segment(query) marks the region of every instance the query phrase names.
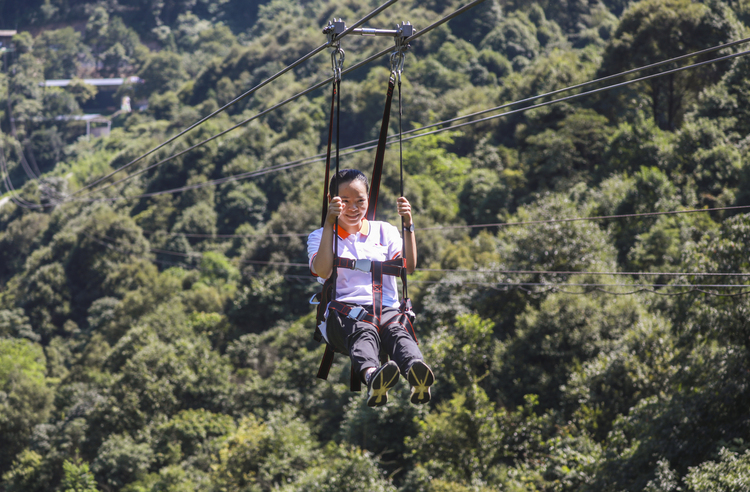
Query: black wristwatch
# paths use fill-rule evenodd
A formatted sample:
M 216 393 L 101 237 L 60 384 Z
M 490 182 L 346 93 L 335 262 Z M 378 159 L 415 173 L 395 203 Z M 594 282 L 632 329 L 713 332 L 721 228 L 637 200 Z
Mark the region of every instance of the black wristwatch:
M 414 224 L 413 222 L 408 228 L 406 227 L 404 227 L 404 230 L 407 231 L 414 233 L 415 229 Z

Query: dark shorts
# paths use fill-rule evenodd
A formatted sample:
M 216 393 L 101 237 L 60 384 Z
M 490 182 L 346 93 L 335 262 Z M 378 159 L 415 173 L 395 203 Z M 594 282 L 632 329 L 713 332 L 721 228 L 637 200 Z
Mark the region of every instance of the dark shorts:
M 383 307 L 381 319 L 378 327 L 371 323 L 364 321 L 357 321 L 334 311 L 330 309 L 327 325 L 327 335 L 329 342 L 336 351 L 350 355 L 354 369 L 358 375 L 364 369 L 380 366 L 380 356 L 381 352 L 395 361 L 404 377 L 412 364 L 418 360 L 423 360 L 423 356 L 412 334 L 413 328 L 409 319 L 396 308 L 388 307 Z M 372 315 L 372 306 L 362 306 Z M 338 320 L 334 320 L 331 316 L 336 316 Z

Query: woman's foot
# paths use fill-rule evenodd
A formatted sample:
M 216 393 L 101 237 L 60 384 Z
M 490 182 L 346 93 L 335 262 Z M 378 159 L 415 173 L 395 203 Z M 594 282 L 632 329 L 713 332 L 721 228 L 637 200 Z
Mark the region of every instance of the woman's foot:
M 370 374 L 367 382 L 368 390 L 368 394 L 367 405 L 371 407 L 381 406 L 386 404 L 388 399 L 387 391 L 391 388 L 398 382 L 399 374 L 399 370 L 397 364 L 393 361 L 389 361 L 378 369 Z
M 410 368 L 407 373 L 407 379 L 411 387 L 411 396 L 410 401 L 414 404 L 423 404 L 429 402 L 431 398 L 430 387 L 434 382 L 434 375 L 430 368 L 422 361 L 416 361 Z

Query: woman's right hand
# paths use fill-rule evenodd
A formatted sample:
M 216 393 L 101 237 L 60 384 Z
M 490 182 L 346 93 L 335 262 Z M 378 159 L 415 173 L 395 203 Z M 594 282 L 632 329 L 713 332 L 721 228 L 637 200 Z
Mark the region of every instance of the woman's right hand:
M 343 211 L 343 203 L 341 197 L 337 196 L 333 197 L 329 203 L 327 219 L 327 223 L 333 224 Z

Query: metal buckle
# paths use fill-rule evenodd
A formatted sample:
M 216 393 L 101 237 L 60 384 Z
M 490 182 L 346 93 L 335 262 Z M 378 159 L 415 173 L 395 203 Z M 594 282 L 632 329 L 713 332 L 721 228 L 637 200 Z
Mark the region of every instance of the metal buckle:
M 359 306 L 356 306 L 352 308 L 347 316 L 348 317 L 357 321 L 362 321 L 365 317 L 367 313 L 367 311 L 363 308 Z
M 371 272 L 372 266 L 372 260 L 364 259 L 356 259 L 354 265 L 354 270 L 355 270 L 367 273 Z

